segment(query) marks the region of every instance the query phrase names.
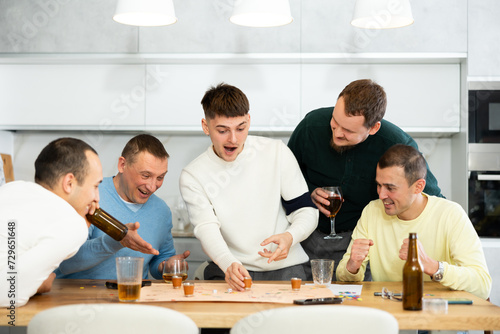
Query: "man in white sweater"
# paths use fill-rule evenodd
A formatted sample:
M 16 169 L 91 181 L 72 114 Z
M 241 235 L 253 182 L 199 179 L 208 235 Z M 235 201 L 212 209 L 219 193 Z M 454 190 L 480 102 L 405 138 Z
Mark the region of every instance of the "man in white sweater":
M 102 166 L 95 150 L 83 141 L 72 138 L 60 138 L 47 145 L 35 161 L 35 183 L 22 181 L 11 182 L 0 187 L 0 250 L 0 306 L 7 306 L 11 315 L 15 308 L 26 304 L 29 298 L 35 294 L 50 291 L 55 276 L 53 272 L 63 260 L 74 255 L 87 238 L 88 230 L 84 216 L 95 207 L 99 200 L 98 186 L 102 180 Z
M 225 84 L 220 84 L 207 91 L 201 102 L 205 113 L 202 123 L 203 132 L 211 138 L 212 145 L 182 171 L 180 179 L 180 190 L 189 212 L 195 235 L 201 242 L 204 250 L 212 260 L 204 271 L 205 279 L 224 279 L 233 289 L 244 290 L 244 278 L 249 276 L 256 280 L 286 280 L 292 277 L 306 277 L 302 265 L 309 258 L 299 244 L 313 232 L 317 225 L 318 211 L 311 201 L 307 186 L 294 156 L 282 141 L 248 135 L 250 124 L 249 103 L 244 93 L 236 87 Z

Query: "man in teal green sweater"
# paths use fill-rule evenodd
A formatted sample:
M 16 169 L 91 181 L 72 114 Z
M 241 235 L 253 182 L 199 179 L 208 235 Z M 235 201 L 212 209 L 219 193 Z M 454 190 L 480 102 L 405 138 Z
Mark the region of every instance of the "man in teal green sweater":
M 335 260 L 335 266 L 339 263 L 349 244 L 350 238 L 363 209 L 370 201 L 378 198 L 375 180 L 377 162 L 387 149 L 396 144 L 410 145 L 418 149 L 416 142 L 407 134 L 397 126 L 383 119 L 387 103 L 386 95 L 383 88 L 371 80 L 358 80 L 351 83 L 340 93 L 335 107 L 322 108 L 309 112 L 295 129 L 289 141 L 288 145 L 296 157 L 307 183 L 313 201 L 320 211 L 320 215 L 317 229 L 301 244 L 310 258 L 330 258 Z M 325 186 L 341 186 L 344 201 L 335 221 L 335 231 L 344 238 L 338 240 L 324 239 L 331 231 L 329 213 L 321 204 L 328 205 L 327 194 L 320 189 Z M 441 192 L 433 175 L 428 168 L 425 193 L 442 197 Z M 306 273 L 312 281 L 310 266 L 306 264 Z M 366 281 L 372 279 L 368 270 L 365 276 Z

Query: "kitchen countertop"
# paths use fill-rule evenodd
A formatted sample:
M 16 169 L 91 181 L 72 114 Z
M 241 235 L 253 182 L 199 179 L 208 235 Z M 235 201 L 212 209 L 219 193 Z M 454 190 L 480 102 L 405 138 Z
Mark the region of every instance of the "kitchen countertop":
M 171 230 L 173 238 L 174 237 L 195 237 L 192 229 L 186 230 L 181 230 L 173 229 Z

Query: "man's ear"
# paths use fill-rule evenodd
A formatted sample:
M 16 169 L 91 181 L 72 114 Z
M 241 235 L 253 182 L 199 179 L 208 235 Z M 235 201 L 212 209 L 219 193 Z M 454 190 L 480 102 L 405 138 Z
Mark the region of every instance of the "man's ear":
M 124 171 L 124 170 L 126 163 L 126 159 L 122 156 L 120 156 L 118 160 L 117 168 L 120 173 L 123 173 Z
M 380 121 L 378 122 L 370 128 L 369 133 L 369 135 L 373 135 L 378 132 L 381 126 L 381 122 Z
M 423 192 L 424 189 L 426 184 L 426 180 L 424 179 L 418 179 L 415 184 L 416 185 L 415 189 L 415 193 L 419 193 Z
M 68 173 L 64 176 L 63 176 L 60 182 L 61 182 L 61 187 L 64 193 L 69 194 L 71 194 L 73 190 L 77 184 L 77 181 L 73 173 Z
M 209 131 L 208 124 L 207 120 L 204 118 L 201 120 L 203 132 L 207 135 L 209 135 Z

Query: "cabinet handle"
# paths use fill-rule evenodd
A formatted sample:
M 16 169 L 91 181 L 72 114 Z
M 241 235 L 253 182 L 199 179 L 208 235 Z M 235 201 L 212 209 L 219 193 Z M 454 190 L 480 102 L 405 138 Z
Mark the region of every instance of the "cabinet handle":
M 500 175 L 494 175 L 486 174 L 488 175 L 481 174 L 483 175 L 478 175 L 478 181 L 500 181 Z

